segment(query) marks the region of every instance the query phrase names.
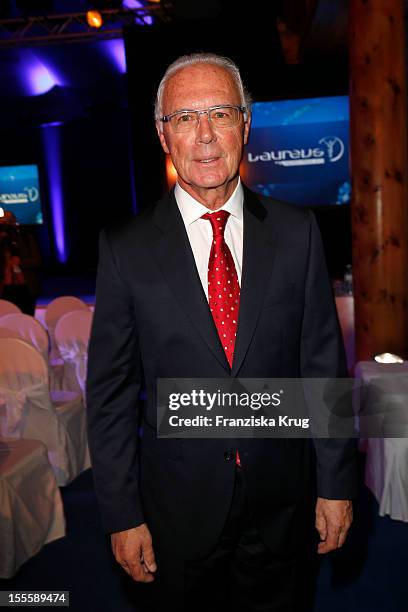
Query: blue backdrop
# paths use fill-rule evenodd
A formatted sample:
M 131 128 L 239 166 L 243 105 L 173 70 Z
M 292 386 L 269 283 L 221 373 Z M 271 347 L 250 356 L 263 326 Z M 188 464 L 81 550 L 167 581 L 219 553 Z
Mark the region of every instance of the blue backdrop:
M 18 223 L 23 224 L 41 224 L 43 221 L 39 183 L 38 169 L 36 165 L 23 165 L 19 166 L 14 166 L 0 167 L 0 207 L 15 214 Z
M 349 149 L 349 117 L 348 96 L 333 96 L 330 97 L 254 103 L 252 110 L 252 124 L 249 142 L 246 148 L 242 165 L 242 175 L 247 185 L 259 193 L 302 205 L 329 205 L 344 204 L 350 202 Z

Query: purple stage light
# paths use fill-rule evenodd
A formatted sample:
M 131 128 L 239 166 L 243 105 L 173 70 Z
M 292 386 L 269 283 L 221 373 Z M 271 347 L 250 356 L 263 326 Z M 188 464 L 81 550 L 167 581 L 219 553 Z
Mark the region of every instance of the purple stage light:
M 137 8 L 141 8 L 143 7 L 143 3 L 141 1 L 137 0 L 123 0 L 123 8 L 132 9 Z
M 106 54 L 109 58 L 114 64 L 116 69 L 121 73 L 126 73 L 126 62 L 125 49 L 124 42 L 122 38 L 107 40 L 100 43 L 101 47 Z
M 61 170 L 61 160 L 60 131 L 58 126 L 47 126 L 42 128 L 44 156 L 47 173 L 48 192 L 50 201 L 51 213 L 51 219 L 53 231 L 53 239 L 58 261 L 61 263 L 66 263 L 68 256 L 65 238 L 64 213 L 63 192 Z
M 139 0 L 123 0 L 123 8 L 131 9 L 142 8 L 144 7 L 144 3 Z M 135 20 L 137 24 L 142 25 L 152 25 L 153 23 L 153 18 L 150 16 L 146 15 L 143 19 L 137 19 Z
M 64 125 L 62 121 L 54 121 L 52 122 L 47 123 L 43 123 L 39 126 L 43 128 L 48 127 L 52 127 Z
M 37 56 L 30 50 L 25 50 L 22 63 L 23 67 L 23 77 L 25 81 L 28 95 L 40 95 L 47 92 L 57 85 L 62 85 L 62 83 L 50 67 L 46 65 L 43 61 L 39 60 Z

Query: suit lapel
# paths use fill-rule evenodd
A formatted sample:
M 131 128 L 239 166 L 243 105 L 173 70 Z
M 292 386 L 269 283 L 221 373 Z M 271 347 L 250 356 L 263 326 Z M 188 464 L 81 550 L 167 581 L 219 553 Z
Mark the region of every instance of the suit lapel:
M 194 258 L 182 218 L 172 190 L 157 206 L 155 212 L 155 223 L 160 231 L 154 249 L 155 255 L 164 277 L 184 312 L 215 356 L 225 369 L 229 372 L 229 365 L 219 339 L 208 304 L 197 270 Z
M 268 213 L 255 194 L 246 188 L 244 188 L 245 197 L 244 202 L 244 229 L 242 275 L 238 327 L 232 371 L 232 376 L 236 376 L 241 366 L 247 352 L 255 330 L 268 281 L 272 271 L 274 257 L 277 238 L 277 227 L 270 231 L 270 225 L 263 221 Z

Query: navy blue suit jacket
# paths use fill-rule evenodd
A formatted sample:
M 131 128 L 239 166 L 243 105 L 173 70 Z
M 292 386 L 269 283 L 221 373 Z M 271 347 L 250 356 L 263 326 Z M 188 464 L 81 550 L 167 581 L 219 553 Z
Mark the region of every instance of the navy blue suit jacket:
M 355 446 L 351 440 L 316 440 L 317 463 L 309 439 L 241 439 L 236 441 L 215 439 L 157 439 L 156 434 L 156 378 L 214 378 L 341 377 L 347 375 L 343 345 L 319 232 L 312 214 L 306 210 L 256 195 L 245 187 L 243 257 L 239 321 L 232 372 L 225 357 L 196 268 L 194 256 L 172 191 L 150 210 L 117 228 L 105 230 L 101 235 L 95 311 L 89 351 L 87 400 L 89 420 L 89 439 L 95 482 L 104 524 L 108 532 L 124 530 L 146 521 L 152 533 L 154 542 L 190 558 L 202 556 L 214 546 L 227 517 L 234 486 L 234 461 L 225 461 L 225 452 L 237 445 L 243 464 L 251 504 L 262 538 L 272 546 L 290 542 L 293 521 L 307 495 L 316 471 L 317 495 L 334 499 L 351 499 L 356 493 Z M 144 437 L 136 436 L 140 412 L 138 397 L 144 375 L 148 403 L 142 413 Z

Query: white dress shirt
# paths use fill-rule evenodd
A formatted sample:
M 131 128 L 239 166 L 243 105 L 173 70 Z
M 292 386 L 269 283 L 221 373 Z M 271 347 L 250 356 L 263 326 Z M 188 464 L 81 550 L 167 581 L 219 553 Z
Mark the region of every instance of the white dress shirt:
M 213 212 L 196 200 L 177 183 L 175 187 L 175 198 L 185 226 L 194 257 L 199 276 L 208 301 L 208 265 L 213 235 L 211 223 L 207 220 L 200 218 L 207 213 L 214 214 L 220 210 L 225 210 L 229 212 L 224 235 L 225 241 L 231 252 L 236 268 L 239 284 L 241 284 L 243 241 L 243 203 L 244 197 L 242 185 L 239 178 L 237 186 L 228 201 L 220 208 Z

